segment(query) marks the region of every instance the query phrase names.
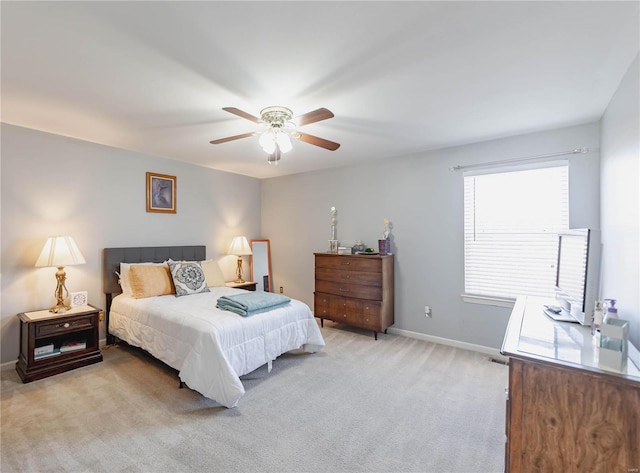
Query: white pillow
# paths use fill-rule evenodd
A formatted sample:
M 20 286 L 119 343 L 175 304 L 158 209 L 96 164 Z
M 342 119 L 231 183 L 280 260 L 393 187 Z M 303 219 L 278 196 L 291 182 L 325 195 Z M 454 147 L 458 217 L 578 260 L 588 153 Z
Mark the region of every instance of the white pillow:
M 128 296 L 132 296 L 132 291 L 129 279 L 129 273 L 131 265 L 163 265 L 168 266 L 166 261 L 159 263 L 148 262 L 140 263 L 120 263 L 120 274 L 116 273 L 119 277 L 119 282 L 122 289 L 122 293 Z
M 208 287 L 218 287 L 225 286 L 225 278 L 223 273 L 217 261 L 213 260 L 206 260 L 201 262 L 201 266 L 203 271 L 205 275 L 205 279 Z

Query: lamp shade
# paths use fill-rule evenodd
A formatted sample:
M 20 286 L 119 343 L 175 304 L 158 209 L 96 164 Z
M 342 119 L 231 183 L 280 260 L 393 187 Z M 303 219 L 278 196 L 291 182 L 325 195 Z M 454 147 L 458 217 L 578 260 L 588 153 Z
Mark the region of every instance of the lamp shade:
M 61 267 L 73 265 L 85 264 L 86 262 L 72 237 L 68 236 L 57 236 L 53 237 L 49 237 L 36 263 L 35 267 Z
M 238 236 L 233 238 L 231 245 L 229 249 L 228 254 L 240 256 L 249 255 L 253 254 L 247 240 L 245 236 Z

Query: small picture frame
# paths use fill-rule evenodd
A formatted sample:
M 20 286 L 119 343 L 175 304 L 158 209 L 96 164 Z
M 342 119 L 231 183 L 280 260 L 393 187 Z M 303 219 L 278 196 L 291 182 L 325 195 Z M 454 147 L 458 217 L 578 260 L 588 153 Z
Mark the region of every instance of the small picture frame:
M 70 292 L 70 306 L 73 308 L 83 306 L 88 304 L 88 291 L 81 291 L 79 292 Z
M 176 176 L 147 172 L 146 175 L 146 212 L 169 213 L 176 213 L 176 196 L 177 180 Z

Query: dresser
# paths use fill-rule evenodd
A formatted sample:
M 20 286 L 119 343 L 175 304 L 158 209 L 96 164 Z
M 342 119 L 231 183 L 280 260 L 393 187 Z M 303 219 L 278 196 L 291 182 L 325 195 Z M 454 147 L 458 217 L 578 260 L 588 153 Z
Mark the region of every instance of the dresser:
M 588 327 L 566 322 L 556 322 L 543 315 L 543 300 L 521 296 L 514 305 L 501 352 L 509 358 L 509 384 L 506 409 L 506 472 L 637 472 L 640 467 L 640 372 L 630 358 L 624 371 L 599 369 L 598 353 Z M 637 350 L 630 343 L 629 350 L 637 355 Z
M 326 253 L 315 253 L 315 273 L 314 316 L 321 319 L 322 326 L 325 319 L 357 327 L 372 330 L 377 341 L 378 332 L 383 332 L 394 323 L 394 255 L 341 255 Z

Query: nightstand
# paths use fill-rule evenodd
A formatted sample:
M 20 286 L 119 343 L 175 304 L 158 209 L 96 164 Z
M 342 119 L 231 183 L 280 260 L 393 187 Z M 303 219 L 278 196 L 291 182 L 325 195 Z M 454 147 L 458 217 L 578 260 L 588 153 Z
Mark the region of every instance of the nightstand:
M 244 289 L 250 291 L 256 291 L 257 283 L 255 282 L 246 281 L 242 283 L 231 282 L 227 282 L 226 285 L 228 287 Z
M 43 310 L 18 314 L 20 321 L 20 352 L 16 370 L 24 383 L 47 377 L 87 365 L 99 362 L 103 359 L 99 346 L 99 320 L 102 309 L 89 305 L 72 308 L 63 314 L 56 314 Z

